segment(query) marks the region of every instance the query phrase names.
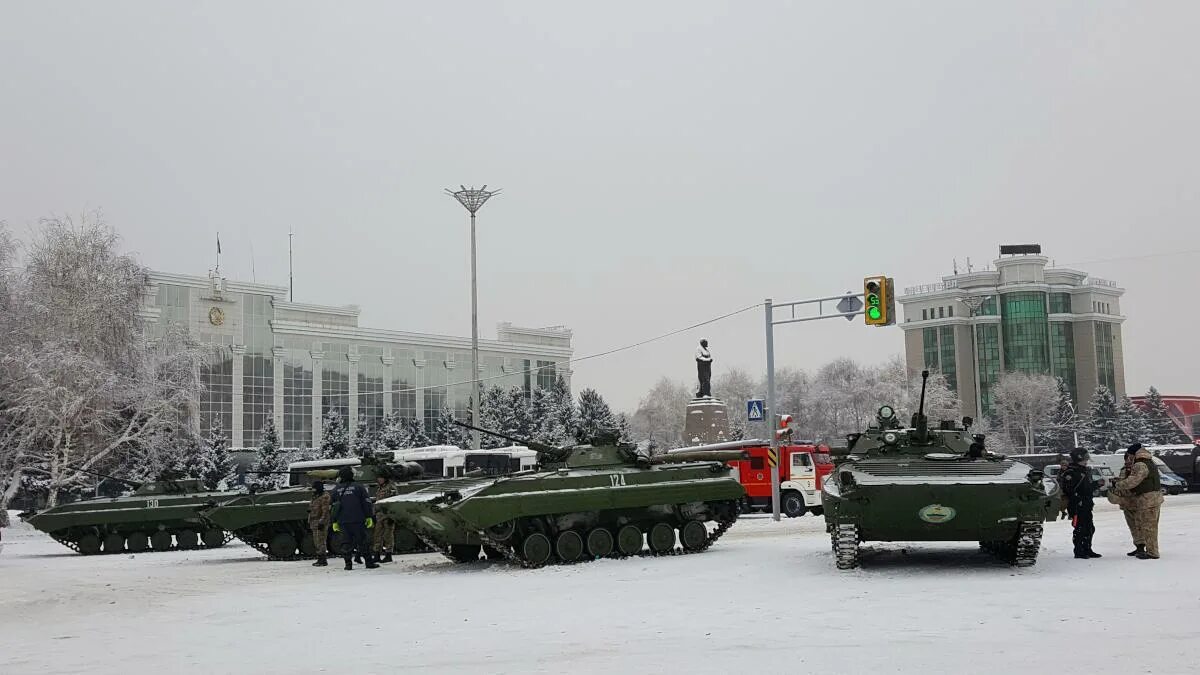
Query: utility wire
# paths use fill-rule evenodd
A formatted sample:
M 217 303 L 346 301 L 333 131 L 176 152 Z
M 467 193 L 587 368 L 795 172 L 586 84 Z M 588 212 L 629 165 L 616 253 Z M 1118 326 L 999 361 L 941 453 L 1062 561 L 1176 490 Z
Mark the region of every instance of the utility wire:
M 599 358 L 634 349 L 701 327 L 709 325 L 742 314 L 748 311 L 762 307 L 760 302 L 696 323 L 626 345 L 556 363 L 555 365 L 564 364 L 573 364 Z M 474 379 L 452 383 L 393 389 L 384 389 L 377 391 L 329 394 L 322 394 L 331 398 L 336 398 L 422 391 L 472 384 Z M 534 373 L 542 368 L 532 367 L 527 369 L 478 379 L 483 382 Z

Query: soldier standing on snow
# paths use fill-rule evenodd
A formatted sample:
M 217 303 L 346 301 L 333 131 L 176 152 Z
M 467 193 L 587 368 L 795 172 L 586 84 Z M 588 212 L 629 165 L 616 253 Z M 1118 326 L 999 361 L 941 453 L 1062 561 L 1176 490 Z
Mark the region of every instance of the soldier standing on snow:
M 313 538 L 317 559 L 313 566 L 327 566 L 327 535 L 330 524 L 331 498 L 330 494 L 324 490 L 324 485 L 322 481 L 314 481 L 312 487 L 314 496 L 310 503 L 308 514 L 308 522 Z
M 1126 507 L 1132 514 L 1134 543 L 1136 548 L 1132 555 L 1140 559 L 1159 559 L 1158 534 L 1158 525 L 1163 499 L 1158 469 L 1153 462 L 1152 455 L 1138 443 L 1128 447 L 1127 453 L 1133 453 L 1133 460 L 1128 476 L 1115 484 L 1119 497 L 1125 500 Z
M 1067 507 L 1074 529 L 1073 535 L 1074 557 L 1078 559 L 1098 558 L 1102 556 L 1091 549 L 1095 530 L 1093 515 L 1093 496 L 1096 486 L 1091 477 L 1090 470 L 1087 465 L 1088 459 L 1088 452 L 1080 447 L 1070 452 L 1071 462 L 1061 480 L 1063 491 L 1068 501 Z
M 378 567 L 369 545 L 368 530 L 373 527 L 373 510 L 365 488 L 353 480 L 353 470 L 346 465 L 339 470 L 339 482 L 332 495 L 334 531 L 343 533 L 343 541 L 342 553 L 346 570 L 353 570 L 352 552 L 356 551 L 366 560 L 366 569 L 373 569 Z
M 373 550 L 376 557 L 381 563 L 389 563 L 393 562 L 392 554 L 394 546 L 395 523 L 386 517 L 381 516 L 373 529 Z M 376 489 L 375 498 L 376 502 L 396 495 L 398 491 L 388 475 L 379 475 L 376 479 Z

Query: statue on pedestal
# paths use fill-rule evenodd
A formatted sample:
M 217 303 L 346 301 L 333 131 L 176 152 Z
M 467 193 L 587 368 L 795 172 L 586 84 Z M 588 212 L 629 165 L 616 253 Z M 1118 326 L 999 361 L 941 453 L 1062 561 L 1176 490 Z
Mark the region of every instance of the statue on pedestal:
M 708 348 L 708 341 L 705 339 L 701 339 L 695 355 L 697 366 L 699 385 L 699 389 L 696 394 L 696 398 L 712 397 L 711 389 L 712 355 Z

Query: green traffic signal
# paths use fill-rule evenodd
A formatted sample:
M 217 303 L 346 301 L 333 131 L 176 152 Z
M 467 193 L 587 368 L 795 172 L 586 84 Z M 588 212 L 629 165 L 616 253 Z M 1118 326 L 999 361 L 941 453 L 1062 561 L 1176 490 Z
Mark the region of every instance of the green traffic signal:
M 872 320 L 879 320 L 882 314 L 880 308 L 876 305 L 869 308 L 867 313 L 869 318 Z

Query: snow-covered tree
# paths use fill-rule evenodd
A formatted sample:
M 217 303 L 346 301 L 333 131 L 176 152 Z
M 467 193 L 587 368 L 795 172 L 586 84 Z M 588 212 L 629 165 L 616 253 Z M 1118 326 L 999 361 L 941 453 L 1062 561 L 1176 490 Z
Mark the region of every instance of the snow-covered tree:
M 1089 405 L 1086 418 L 1082 426 L 1082 437 L 1089 448 L 1113 452 L 1121 447 L 1122 433 L 1118 419 L 1118 404 L 1113 394 L 1107 387 L 1100 385 L 1096 390 Z
M 254 468 L 256 482 L 260 485 L 266 487 L 280 487 L 287 483 L 287 476 L 277 472 L 284 472 L 287 468 L 287 457 L 279 443 L 279 438 L 272 418 L 268 416 L 262 430 L 261 443 L 257 451 L 257 456 Z
M 748 400 L 761 398 L 764 384 L 756 381 L 748 374 L 739 368 L 732 368 L 717 375 L 713 381 L 713 393 L 727 404 L 731 440 L 739 440 L 746 437 L 749 423 L 743 414 Z M 762 435 L 761 423 L 753 423 L 752 430 Z M 780 403 L 779 410 L 788 410 Z M 778 391 L 780 382 L 777 377 L 776 383 Z
M 683 432 L 687 405 L 691 401 L 694 392 L 685 384 L 663 376 L 640 401 L 632 420 L 633 434 L 634 439 L 651 441 L 659 448 L 668 449 L 684 446 Z
M 1166 404 L 1158 390 L 1152 385 L 1147 392 L 1144 401 L 1144 409 L 1147 444 L 1168 444 L 1187 443 L 1190 439 L 1171 418 Z
M 360 413 L 356 427 L 352 445 L 353 454 L 358 457 L 362 457 L 373 452 L 378 440 L 376 432 L 371 429 L 368 419 L 365 413 Z
M 204 458 L 200 465 L 199 473 L 197 477 L 201 479 L 208 490 L 218 490 L 223 480 L 228 485 L 232 483 L 232 476 L 234 468 L 229 452 L 228 442 L 218 418 L 203 443 L 204 449 Z
M 350 456 L 349 432 L 345 422 L 338 411 L 330 410 L 322 419 L 322 442 L 320 452 L 320 459 L 338 459 Z
M 1003 428 L 1009 432 L 1019 434 L 1027 453 L 1033 452 L 1035 437 L 1039 430 L 1047 429 L 1051 424 L 1059 394 L 1056 378 L 1045 375 L 1016 372 L 1007 372 L 1000 376 L 993 388 L 993 397 L 995 414 Z
M 551 388 L 534 390 L 530 406 L 534 427 L 533 440 L 552 445 L 561 446 L 571 445 L 574 441 L 576 422 L 576 413 L 573 400 L 563 378 L 559 377 Z
M 600 430 L 620 431 L 617 417 L 599 393 L 593 389 L 583 389 L 579 395 L 578 418 L 575 433 L 575 440 L 581 444 L 590 443 Z
M 434 444 L 434 442 L 429 434 L 424 427 L 420 418 L 416 417 L 403 419 L 403 432 L 405 441 L 405 447 L 422 447 Z
M 1148 428 L 1143 411 L 1127 396 L 1122 396 L 1118 403 L 1116 417 L 1119 440 L 1119 444 L 1126 446 L 1136 443 L 1148 443 Z
M 389 450 L 397 450 L 406 447 L 406 439 L 404 431 L 404 421 L 401 415 L 396 411 L 391 411 L 385 415 L 381 424 L 378 441 L 382 446 Z
M 448 407 L 443 407 L 442 411 L 433 421 L 429 429 L 425 432 L 432 444 L 437 445 L 450 445 L 465 448 L 470 447 L 470 431 L 454 423 L 456 419 L 453 411 Z
M 1055 378 L 1056 384 L 1056 399 L 1049 419 L 1045 425 L 1037 430 L 1037 441 L 1047 446 L 1054 451 L 1066 452 L 1075 446 L 1075 437 L 1079 429 L 1079 417 L 1074 407 L 1072 395 L 1065 381 L 1061 378 Z

